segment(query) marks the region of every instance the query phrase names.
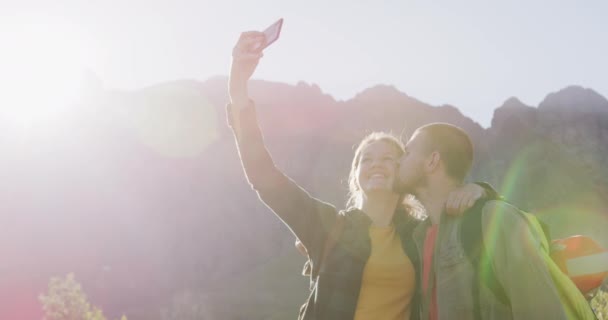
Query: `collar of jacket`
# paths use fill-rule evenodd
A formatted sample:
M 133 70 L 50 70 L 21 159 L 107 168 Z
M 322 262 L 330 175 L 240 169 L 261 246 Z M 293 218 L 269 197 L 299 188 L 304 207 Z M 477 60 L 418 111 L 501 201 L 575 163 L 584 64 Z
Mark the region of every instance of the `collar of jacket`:
M 405 208 L 399 206 L 394 213 L 392 221 L 393 221 L 396 230 L 399 231 L 411 225 L 412 220 L 415 220 L 415 218 L 411 217 Z M 368 215 L 364 212 L 359 209 L 352 209 L 345 212 L 345 216 L 346 215 L 350 217 L 352 222 L 356 227 L 367 228 L 372 224 L 372 221 Z
M 357 256 L 362 262 L 367 261 L 371 252 L 371 241 L 368 231 L 373 221 L 364 212 L 358 209 L 352 209 L 344 212 L 346 223 L 344 230 L 345 247 L 352 255 Z M 413 230 L 418 223 L 417 219 L 410 216 L 405 208 L 397 208 L 393 217 L 393 222 L 397 233 L 403 241 L 411 243 L 405 239 L 411 239 Z

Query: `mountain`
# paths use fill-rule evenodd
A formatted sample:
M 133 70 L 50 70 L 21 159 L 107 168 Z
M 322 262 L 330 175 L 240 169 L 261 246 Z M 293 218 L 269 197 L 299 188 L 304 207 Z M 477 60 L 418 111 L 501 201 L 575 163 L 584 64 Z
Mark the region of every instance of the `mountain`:
M 226 78 L 216 77 L 203 82 L 188 80 L 169 82 L 134 91 L 108 90 L 96 80 L 81 102 L 67 110 L 64 117 L 43 122 L 25 132 L 3 116 L 0 126 L 5 133 L 0 140 L 5 155 L 0 170 L 0 221 L 4 231 L 0 236 L 0 249 L 4 262 L 0 280 L 0 319 L 42 318 L 37 299 L 50 277 L 74 272 L 93 302 L 113 319 L 124 313 L 131 319 L 166 319 L 199 309 L 199 318 L 222 319 L 280 319 L 293 316 L 308 292 L 307 279 L 299 275 L 303 258 L 294 253 L 293 235 L 257 198 L 244 179 L 232 135 L 225 123 Z M 560 237 L 581 233 L 591 235 L 607 247 L 608 195 L 608 100 L 593 90 L 574 86 L 549 94 L 538 107 L 526 105 L 513 96 L 495 110 L 491 128 L 484 129 L 453 106 L 431 106 L 384 84 L 362 91 L 350 100 L 337 101 L 316 85 L 302 82 L 294 85 L 253 80 L 250 89 L 269 150 L 278 166 L 314 195 L 341 208 L 346 200 L 346 182 L 354 147 L 365 134 L 377 129 L 408 137 L 418 125 L 440 121 L 456 124 L 466 130 L 474 140 L 476 161 L 470 179 L 490 182 L 513 203 L 538 214 Z

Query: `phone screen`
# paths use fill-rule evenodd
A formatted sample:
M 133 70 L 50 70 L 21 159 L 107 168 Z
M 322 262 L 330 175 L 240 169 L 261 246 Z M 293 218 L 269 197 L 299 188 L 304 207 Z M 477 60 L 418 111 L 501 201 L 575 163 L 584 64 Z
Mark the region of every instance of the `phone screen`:
M 283 19 L 281 18 L 270 26 L 265 30 L 262 32 L 265 34 L 266 40 L 265 44 L 259 49 L 264 49 L 276 41 L 279 37 L 281 30 L 283 22 Z

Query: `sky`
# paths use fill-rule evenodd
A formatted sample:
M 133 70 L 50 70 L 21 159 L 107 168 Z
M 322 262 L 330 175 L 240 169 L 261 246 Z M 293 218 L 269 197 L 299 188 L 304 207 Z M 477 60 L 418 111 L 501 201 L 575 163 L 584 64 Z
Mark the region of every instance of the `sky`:
M 546 95 L 570 85 L 582 85 L 608 96 L 608 0 L 563 1 L 559 0 L 499 1 L 452 0 L 350 1 L 283 1 L 130 0 L 48 1 L 0 0 L 0 52 L 4 53 L 0 86 L 16 98 L 35 87 L 48 92 L 69 92 L 77 74 L 86 68 L 98 75 L 106 87 L 131 90 L 163 82 L 184 79 L 204 80 L 215 75 L 226 75 L 229 68 L 231 50 L 241 31 L 262 30 L 279 18 L 285 18 L 281 38 L 267 50 L 253 78 L 294 84 L 300 81 L 318 84 L 322 90 L 340 100 L 350 99 L 364 89 L 379 84 L 392 85 L 409 95 L 432 105 L 451 104 L 485 127 L 490 126 L 493 110 L 513 95 L 532 107 L 538 105 Z

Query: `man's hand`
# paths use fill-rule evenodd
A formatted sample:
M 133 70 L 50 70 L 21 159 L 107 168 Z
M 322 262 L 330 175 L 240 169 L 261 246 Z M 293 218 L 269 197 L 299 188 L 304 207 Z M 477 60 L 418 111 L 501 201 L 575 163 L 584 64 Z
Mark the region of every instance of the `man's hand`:
M 255 31 L 243 32 L 232 51 L 232 60 L 229 83 L 229 89 L 230 99 L 232 104 L 243 105 L 248 102 L 247 82 L 254 72 L 258 64 L 260 59 L 263 55 L 260 49 L 265 41 L 265 37 L 264 33 Z
M 451 192 L 448 197 L 445 207 L 446 211 L 449 215 L 459 215 L 463 213 L 474 205 L 476 201 L 486 196 L 486 192 L 484 188 L 474 183 L 470 183 L 463 186 Z

